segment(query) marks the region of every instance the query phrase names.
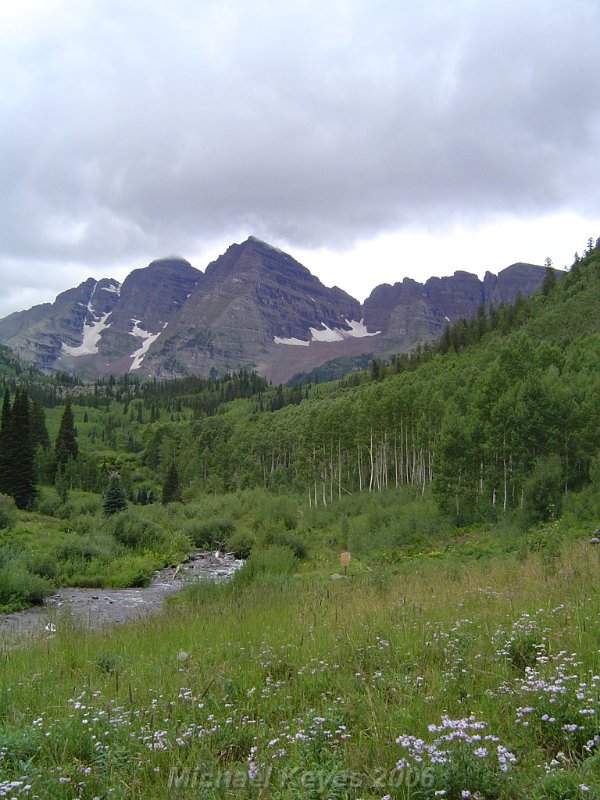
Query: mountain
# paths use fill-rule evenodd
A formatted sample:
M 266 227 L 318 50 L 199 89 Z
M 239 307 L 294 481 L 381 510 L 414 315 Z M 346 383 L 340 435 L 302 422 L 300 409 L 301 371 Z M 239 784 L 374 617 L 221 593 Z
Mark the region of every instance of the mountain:
M 147 268 L 133 270 L 121 286 L 115 279 L 89 280 L 60 294 L 53 303 L 42 304 L 0 320 L 0 343 L 6 344 L 24 360 L 47 372 L 58 371 L 70 372 L 86 378 L 131 372 L 142 378 L 217 373 L 251 367 L 276 382 L 285 382 L 295 373 L 308 371 L 333 359 L 344 359 L 373 352 L 381 356 L 413 348 L 416 344 L 439 336 L 447 322 L 473 315 L 480 305 L 511 303 L 519 292 L 528 296 L 541 288 L 545 268 L 528 264 L 514 264 L 496 275 L 487 272 L 482 282 L 476 275 L 460 271 L 449 277 L 429 279 L 424 285 L 411 279 L 376 287 L 363 305 L 338 287 L 328 288 L 291 256 L 252 236 L 243 243 L 233 245 L 202 272 L 180 257 L 154 260 Z
M 363 311 L 365 325 L 372 330 L 380 330 L 384 344 L 382 350 L 387 353 L 410 349 L 419 343 L 436 338 L 442 333 L 447 322 L 452 324 L 461 318 L 470 318 L 480 306 L 512 304 L 518 295 L 529 296 L 540 290 L 544 275 L 544 268 L 532 264 L 518 263 L 505 268 L 497 276 L 487 271 L 482 282 L 476 275 L 463 271 L 457 271 L 450 277 L 432 277 L 422 284 L 408 278 L 393 285 L 383 284 L 375 288 L 364 304 Z

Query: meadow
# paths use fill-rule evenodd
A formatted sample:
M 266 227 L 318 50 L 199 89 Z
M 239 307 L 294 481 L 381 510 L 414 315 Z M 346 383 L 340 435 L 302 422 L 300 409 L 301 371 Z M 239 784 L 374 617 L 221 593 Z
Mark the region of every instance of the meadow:
M 247 564 L 229 584 L 196 583 L 172 600 L 164 612 L 141 622 L 90 632 L 64 616 L 56 618 L 56 631 L 36 639 L 1 642 L 2 688 L 0 695 L 0 797 L 81 798 L 364 798 L 553 798 L 600 797 L 600 601 L 597 590 L 600 560 L 592 545 L 563 520 L 518 537 L 501 528 L 451 531 L 446 549 L 418 527 L 411 540 L 372 557 L 356 553 L 346 578 L 338 577 L 340 538 L 366 529 L 378 506 L 380 532 L 399 510 L 390 493 L 366 502 L 362 514 L 351 517 L 352 499 L 335 509 L 306 511 L 301 528 L 287 533 L 308 545 L 300 560 L 289 543 L 273 541 L 267 523 Z M 248 497 L 229 503 L 238 521 L 249 518 Z M 290 499 L 280 501 L 279 517 L 290 508 Z

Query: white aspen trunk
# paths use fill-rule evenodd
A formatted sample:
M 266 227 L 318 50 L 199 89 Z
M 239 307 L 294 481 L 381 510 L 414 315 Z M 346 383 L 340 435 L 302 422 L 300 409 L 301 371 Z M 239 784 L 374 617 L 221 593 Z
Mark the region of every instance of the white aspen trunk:
M 568 490 L 568 472 L 569 468 L 568 447 L 568 436 L 565 432 L 564 448 L 565 446 L 565 476 L 564 493 L 566 497 Z
M 342 463 L 341 446 L 341 442 L 342 441 L 338 440 L 338 499 L 341 499 L 341 493 L 342 471 Z
M 369 488 L 369 492 L 371 492 L 373 487 L 374 475 L 374 470 L 373 447 L 373 432 L 371 428 L 370 439 L 369 453 L 370 463 L 370 471 Z
M 504 433 L 503 445 L 503 472 L 504 492 L 503 507 L 503 511 L 505 514 L 507 510 L 508 498 L 507 468 L 506 457 L 506 433 Z
M 384 446 L 382 466 L 382 484 L 384 488 L 388 488 L 388 473 L 389 469 L 388 462 L 388 443 L 387 430 L 384 433 Z
M 358 463 L 359 485 L 359 491 L 362 492 L 362 457 L 360 447 L 360 445 L 358 445 Z

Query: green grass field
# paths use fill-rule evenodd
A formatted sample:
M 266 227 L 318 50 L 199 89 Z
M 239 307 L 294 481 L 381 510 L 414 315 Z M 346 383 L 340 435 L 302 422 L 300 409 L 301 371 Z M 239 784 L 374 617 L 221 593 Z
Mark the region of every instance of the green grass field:
M 348 579 L 330 580 L 335 563 L 323 555 L 307 562 L 293 575 L 277 544 L 252 557 L 268 567 L 245 568 L 229 585 L 198 584 L 171 602 L 162 614 L 142 622 L 90 633 L 59 617 L 56 632 L 34 641 L 2 642 L 2 689 L 0 693 L 0 796 L 53 798 L 437 798 L 555 798 L 600 797 L 600 602 L 597 591 L 600 569 L 598 554 L 586 541 L 566 541 L 558 550 L 473 557 L 411 558 L 395 564 L 352 562 Z

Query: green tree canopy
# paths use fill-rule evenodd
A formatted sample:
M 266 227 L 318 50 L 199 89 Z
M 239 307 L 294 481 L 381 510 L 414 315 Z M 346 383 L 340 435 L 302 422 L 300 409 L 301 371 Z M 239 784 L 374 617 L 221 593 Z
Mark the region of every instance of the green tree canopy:
M 57 467 L 59 470 L 66 464 L 69 459 L 75 460 L 78 455 L 77 432 L 75 427 L 73 414 L 70 401 L 67 400 L 61 420 L 60 426 L 55 446 L 55 451 Z
M 47 428 L 44 409 L 42 403 L 38 400 L 34 400 L 31 405 L 31 440 L 34 451 L 40 446 L 44 449 L 49 449 L 50 445 L 50 440 Z
M 182 498 L 182 489 L 179 474 L 174 460 L 173 460 L 168 470 L 162 492 L 162 503 L 166 504 L 170 502 L 179 502 Z
M 104 495 L 103 504 L 103 510 L 106 515 L 112 515 L 127 508 L 127 501 L 120 476 L 117 472 L 112 472 L 109 477 L 109 482 Z
M 22 509 L 31 508 L 34 503 L 36 495 L 34 460 L 30 429 L 30 404 L 26 388 L 17 389 L 10 415 L 10 419 L 8 441 L 10 462 L 9 466 L 10 472 L 8 476 L 8 493 L 13 497 L 18 508 Z
M 9 494 L 10 470 L 10 466 L 12 458 L 11 451 L 10 428 L 10 396 L 8 388 L 5 388 L 2 409 L 0 425 L 0 493 Z

